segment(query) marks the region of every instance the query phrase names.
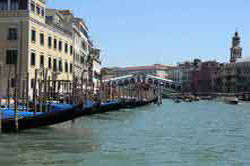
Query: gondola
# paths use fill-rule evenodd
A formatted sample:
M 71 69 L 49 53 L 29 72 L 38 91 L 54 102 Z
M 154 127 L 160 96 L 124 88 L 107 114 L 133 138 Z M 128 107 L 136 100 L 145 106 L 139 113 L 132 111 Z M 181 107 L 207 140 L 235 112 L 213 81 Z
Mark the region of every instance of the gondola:
M 84 116 L 102 113 L 118 110 L 124 108 L 133 108 L 143 106 L 151 103 L 155 101 L 155 98 L 154 100 L 144 101 L 130 101 L 122 102 L 117 100 L 109 101 L 104 103 L 92 102 L 88 102 L 84 104 L 83 103 L 73 107 L 67 106 L 62 104 L 60 105 L 52 105 L 52 110 L 49 111 L 51 112 L 40 112 L 34 113 L 32 112 L 26 113 L 30 116 L 22 116 L 22 113 L 19 112 L 18 124 L 18 128 L 16 128 L 16 122 L 13 115 L 10 117 L 6 117 L 2 119 L 1 120 L 1 126 L 2 132 L 15 132 L 24 130 L 37 128 L 49 126 L 69 121 Z
M 16 122 L 14 118 L 13 119 L 14 115 L 12 115 L 1 120 L 1 126 L 2 132 L 13 132 L 36 128 L 49 126 L 69 121 L 83 116 L 100 113 L 115 110 L 122 108 L 120 102 L 110 102 L 108 103 L 99 104 L 97 103 L 89 103 L 84 105 L 82 104 L 76 106 L 71 108 L 65 109 L 63 109 L 62 105 L 54 105 L 50 107 L 54 108 L 49 112 L 42 112 L 33 113 L 31 112 L 27 113 L 26 112 L 27 116 L 22 116 L 25 114 L 21 112 L 17 113 L 19 114 L 18 123 L 18 130 L 16 127 Z
M 2 132 L 14 132 L 29 129 L 43 127 L 57 124 L 72 120 L 82 111 L 81 109 L 82 107 L 83 106 L 79 105 L 71 109 L 66 109 L 66 110 L 42 113 L 37 113 L 33 116 L 21 117 L 18 118 L 18 130 L 16 127 L 16 122 L 14 118 L 10 118 L 4 119 L 1 120 L 1 126 Z

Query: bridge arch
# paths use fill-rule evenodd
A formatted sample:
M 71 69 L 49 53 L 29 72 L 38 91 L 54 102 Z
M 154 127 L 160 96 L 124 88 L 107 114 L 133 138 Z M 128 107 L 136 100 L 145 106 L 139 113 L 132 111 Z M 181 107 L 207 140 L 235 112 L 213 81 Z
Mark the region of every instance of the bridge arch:
M 168 92 L 173 92 L 180 91 L 181 89 L 180 85 L 177 83 L 171 80 L 158 77 L 150 75 L 148 75 L 140 73 L 135 73 L 133 74 L 120 77 L 112 78 L 113 79 L 104 80 L 105 83 L 110 82 L 116 82 L 116 85 L 123 86 L 128 86 L 129 84 L 144 83 L 148 85 L 149 86 L 156 86 L 160 85 L 161 87 L 162 88 Z

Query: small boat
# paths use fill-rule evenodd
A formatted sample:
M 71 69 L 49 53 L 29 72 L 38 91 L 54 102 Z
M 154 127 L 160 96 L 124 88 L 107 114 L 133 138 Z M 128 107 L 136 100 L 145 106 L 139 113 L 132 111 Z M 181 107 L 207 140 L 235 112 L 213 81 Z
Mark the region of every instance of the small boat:
M 202 100 L 212 100 L 214 98 L 211 96 L 203 96 L 199 98 Z
M 187 98 L 183 100 L 186 102 L 192 102 L 194 101 L 190 98 Z
M 225 97 L 225 101 L 227 104 L 231 104 L 235 105 L 239 104 L 239 99 L 236 97 L 227 97 L 226 99 Z
M 175 101 L 173 102 L 177 103 L 181 103 L 181 100 L 177 98 L 173 100 Z
M 200 101 L 200 97 L 196 96 L 194 99 L 194 101 Z

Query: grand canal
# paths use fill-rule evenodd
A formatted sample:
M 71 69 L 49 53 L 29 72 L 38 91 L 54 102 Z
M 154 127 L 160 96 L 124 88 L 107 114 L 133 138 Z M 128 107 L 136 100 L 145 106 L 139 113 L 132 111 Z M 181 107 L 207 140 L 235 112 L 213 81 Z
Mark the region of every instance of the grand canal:
M 39 129 L 26 131 L 19 134 L 4 134 L 0 136 L 0 165 L 3 166 L 96 166 L 155 166 L 231 166 L 235 165 L 246 166 L 250 165 L 250 104 L 241 104 L 237 106 L 211 101 L 203 101 L 195 103 L 184 103 L 176 104 L 169 100 L 164 100 L 163 104 L 159 108 L 156 104 L 132 110 L 122 110 L 115 112 L 85 117 L 77 120 L 73 123 L 67 123 L 48 128 Z

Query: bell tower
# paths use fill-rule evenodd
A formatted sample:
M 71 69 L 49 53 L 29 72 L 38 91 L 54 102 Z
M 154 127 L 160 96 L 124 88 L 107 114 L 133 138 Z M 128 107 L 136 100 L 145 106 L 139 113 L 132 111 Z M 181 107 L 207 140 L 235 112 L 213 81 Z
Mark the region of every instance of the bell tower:
M 238 59 L 240 59 L 242 56 L 242 48 L 240 46 L 240 40 L 241 40 L 239 36 L 239 34 L 236 30 L 234 37 L 232 39 L 232 46 L 230 50 L 230 62 L 232 63 L 236 63 Z

